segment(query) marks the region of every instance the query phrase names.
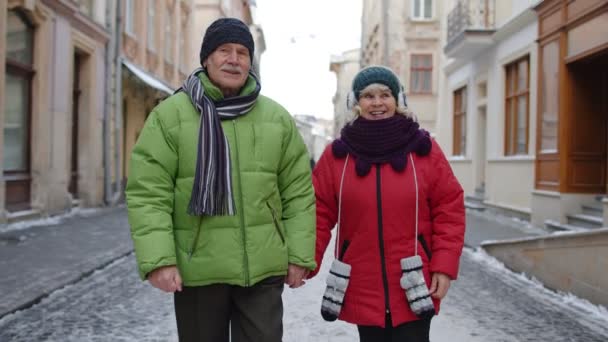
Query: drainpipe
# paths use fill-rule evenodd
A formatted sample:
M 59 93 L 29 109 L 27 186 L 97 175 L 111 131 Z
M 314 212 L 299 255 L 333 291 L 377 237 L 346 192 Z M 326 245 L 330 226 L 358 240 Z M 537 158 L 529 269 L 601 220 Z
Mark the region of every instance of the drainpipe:
M 112 180 L 111 173 L 111 117 L 110 113 L 112 106 L 112 72 L 113 61 L 116 33 L 116 29 L 114 24 L 115 18 L 115 9 L 117 1 L 108 1 L 106 8 L 106 26 L 110 32 L 110 39 L 106 47 L 105 54 L 105 79 L 104 77 L 105 95 L 103 121 L 103 153 L 104 175 L 104 201 L 107 205 L 111 203 L 112 193 L 111 182 Z
M 120 199 L 122 192 L 121 163 L 120 157 L 121 145 L 121 138 L 123 117 L 122 108 L 122 48 L 122 7 L 119 3 L 116 7 L 116 26 L 115 30 L 116 34 L 115 45 L 115 65 L 116 69 L 115 78 L 115 121 L 114 134 L 115 181 L 116 179 L 114 192 L 112 198 L 112 204 L 115 205 Z

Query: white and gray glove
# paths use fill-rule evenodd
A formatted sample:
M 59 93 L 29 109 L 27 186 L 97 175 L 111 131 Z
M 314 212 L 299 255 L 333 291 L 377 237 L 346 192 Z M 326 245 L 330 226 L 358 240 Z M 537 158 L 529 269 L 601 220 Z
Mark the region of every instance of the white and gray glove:
M 351 266 L 337 259 L 334 259 L 326 280 L 327 285 L 323 297 L 321 309 L 322 317 L 327 321 L 335 321 L 339 316 L 343 303 L 345 294 L 349 281 Z
M 422 260 L 419 255 L 404 258 L 400 261 L 403 274 L 400 281 L 401 287 L 405 290 L 407 299 L 410 307 L 417 316 L 421 318 L 425 318 L 432 317 L 435 313 L 434 306 L 422 271 L 423 267 Z

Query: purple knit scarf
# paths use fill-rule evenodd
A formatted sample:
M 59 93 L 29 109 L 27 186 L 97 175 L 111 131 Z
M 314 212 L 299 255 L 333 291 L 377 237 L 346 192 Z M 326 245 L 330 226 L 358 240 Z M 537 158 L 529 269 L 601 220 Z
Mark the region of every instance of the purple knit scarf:
M 333 154 L 338 158 L 343 158 L 348 154 L 352 154 L 355 158 L 356 172 L 358 176 L 364 176 L 368 174 L 373 164 L 389 163 L 395 171 L 401 172 L 405 169 L 407 162 L 407 154 L 411 152 L 424 156 L 430 152 L 432 144 L 429 133 L 419 128 L 419 124 L 410 118 L 398 114 L 386 119 L 376 120 L 369 120 L 359 117 L 351 124 L 346 125 L 341 132 L 341 137 L 333 142 L 332 147 Z

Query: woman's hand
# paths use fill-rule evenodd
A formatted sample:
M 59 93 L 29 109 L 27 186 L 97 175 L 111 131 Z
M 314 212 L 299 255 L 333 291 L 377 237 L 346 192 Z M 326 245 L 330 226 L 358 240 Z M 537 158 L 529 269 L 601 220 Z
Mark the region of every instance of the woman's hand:
M 443 299 L 447 293 L 450 286 L 451 281 L 449 277 L 445 274 L 441 273 L 432 273 L 432 280 L 431 287 L 429 291 L 432 297 L 438 299 Z

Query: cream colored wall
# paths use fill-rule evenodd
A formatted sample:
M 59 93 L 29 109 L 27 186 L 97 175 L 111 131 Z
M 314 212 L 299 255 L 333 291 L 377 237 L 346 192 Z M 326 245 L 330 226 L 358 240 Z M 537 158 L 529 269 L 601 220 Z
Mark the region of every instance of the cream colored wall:
M 206 29 L 213 21 L 222 16 L 222 12 L 220 6 L 220 0 L 194 0 L 192 14 L 193 20 L 191 26 L 192 48 L 192 56 L 189 61 L 190 70 L 200 67 L 199 54 L 201 45 Z
M 453 92 L 463 86 L 467 86 L 467 137 L 465 158 L 472 160 L 471 178 L 466 180 L 474 185 L 481 182 L 478 175 L 485 167 L 485 196 L 489 203 L 530 212 L 534 177 L 534 159 L 536 134 L 537 82 L 538 65 L 535 39 L 537 35 L 537 23 L 533 22 L 510 28 L 508 34 L 496 41 L 495 45 L 470 60 L 448 60 L 443 68 L 446 73 L 446 80 L 440 91 L 438 134 L 438 140 L 448 156 L 453 154 Z M 504 157 L 505 110 L 504 105 L 505 66 L 511 62 L 529 54 L 530 65 L 529 141 L 528 153 L 524 155 Z M 487 93 L 485 102 L 486 110 L 485 118 L 486 122 L 485 134 L 481 129 L 478 108 L 484 104 L 478 91 L 478 86 L 482 81 L 487 83 Z M 485 145 L 485 153 L 486 163 L 478 157 L 477 148 L 481 145 Z M 465 192 L 472 193 L 475 187 L 467 185 Z M 512 19 L 512 14 L 507 15 Z M 502 6 L 507 4 L 496 4 Z
M 347 109 L 346 102 L 347 95 L 350 91 L 353 78 L 360 68 L 359 67 L 359 63 L 360 49 L 355 49 L 344 52 L 341 56 L 337 57 L 340 60 L 332 64 L 332 69 L 335 73 L 337 82 L 336 92 L 334 96 L 334 136 L 338 137 L 341 129 L 345 123 L 349 121 L 354 117 L 352 112 Z
M 60 84 L 56 88 L 54 83 L 58 79 L 56 67 L 58 62 L 53 51 L 58 48 L 55 44 L 54 36 L 55 28 L 51 19 L 54 15 L 51 10 L 38 2 L 35 8 L 31 8 L 33 14 L 33 19 L 37 26 L 34 35 L 34 50 L 39 53 L 34 54 L 34 67 L 36 73 L 32 80 L 31 147 L 31 202 L 32 208 L 43 211 L 60 210 L 68 205 L 68 197 L 57 198 L 57 203 L 48 203 L 53 199 L 49 193 L 59 193 L 56 188 L 52 188 L 53 182 L 57 176 L 57 170 L 53 166 L 54 159 L 53 152 L 54 143 L 53 120 L 57 112 L 63 112 L 60 101 L 67 101 L 66 97 L 62 98 L 56 93 L 62 89 L 66 89 L 65 85 Z M 65 28 L 65 23 L 58 18 L 54 24 Z M 64 33 L 69 35 L 69 30 Z M 60 155 L 58 160 L 62 160 Z
M 586 299 L 595 304 L 608 306 L 608 277 L 604 275 L 608 263 L 608 256 L 606 252 L 606 245 L 608 245 L 608 228 L 588 232 L 563 234 L 531 239 L 489 243 L 483 244 L 483 248 L 491 255 L 498 259 L 515 272 L 522 272 L 537 279 L 551 289 L 572 293 Z
M 465 194 L 470 194 L 474 192 L 474 186 L 475 188 L 473 173 L 473 162 L 469 159 L 449 159 L 454 174 L 463 188 Z
M 127 87 L 125 97 L 127 100 L 127 108 L 129 108 L 129 115 L 125 117 L 124 116 L 125 124 L 122 126 L 126 128 L 125 140 L 123 143 L 124 149 L 127 153 L 124 163 L 126 174 L 124 178 L 128 178 L 131 152 L 135 144 L 140 132 L 143 127 L 147 115 L 145 106 L 141 104 L 145 102 L 144 92 L 135 90 Z
M 78 31 L 72 31 L 72 47 L 87 55 L 83 59 L 80 72 L 80 83 L 82 91 L 79 105 L 78 150 L 78 172 L 79 176 L 78 187 L 78 194 L 82 206 L 95 206 L 103 204 L 104 185 L 103 162 L 103 125 L 105 93 L 105 75 L 106 71 L 105 60 L 105 47 L 101 44 L 90 39 Z M 68 155 L 68 163 L 66 163 L 66 174 L 69 174 L 70 166 Z M 67 145 L 71 147 L 71 138 Z M 71 110 L 69 116 L 71 122 Z M 65 150 L 71 152 L 71 148 Z
M 374 64 L 382 64 L 384 47 L 383 49 L 383 41 L 382 12 L 382 1 L 374 0 L 364 0 L 363 2 L 361 36 L 361 48 L 363 52 L 361 62 L 362 66 Z M 374 33 L 374 29 L 378 25 L 378 30 Z M 378 43 L 378 47 L 374 48 L 376 42 Z M 370 36 L 373 39 L 370 41 Z M 366 57 L 370 58 L 368 61 Z
M 532 191 L 534 187 L 534 159 L 525 157 L 518 160 L 513 158 L 493 159 L 488 160 L 486 172 L 486 198 L 491 204 L 529 211 L 531 206 Z

